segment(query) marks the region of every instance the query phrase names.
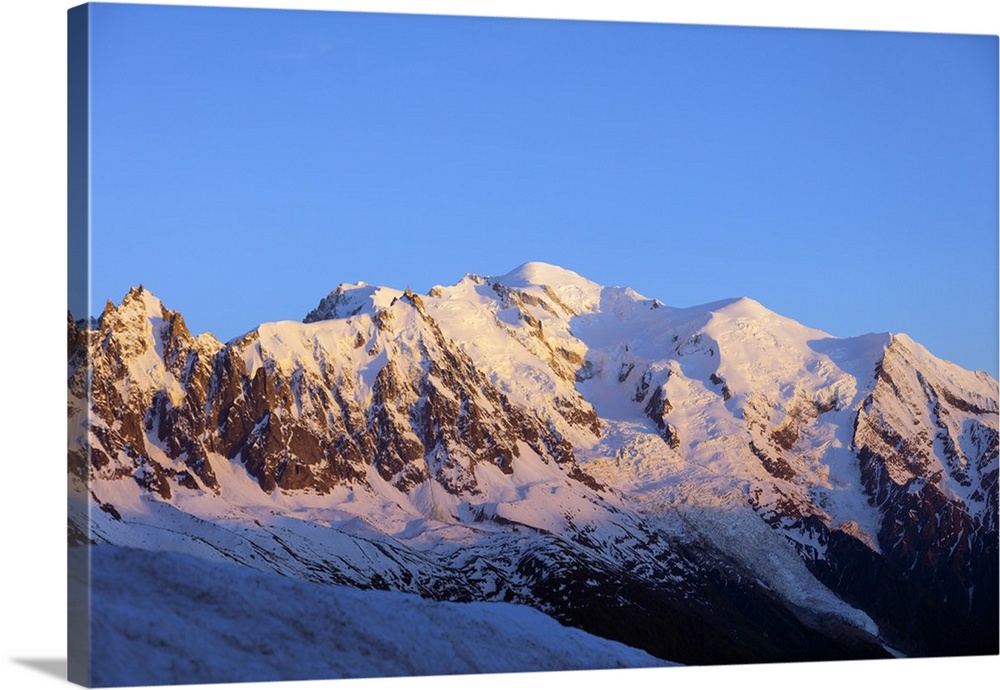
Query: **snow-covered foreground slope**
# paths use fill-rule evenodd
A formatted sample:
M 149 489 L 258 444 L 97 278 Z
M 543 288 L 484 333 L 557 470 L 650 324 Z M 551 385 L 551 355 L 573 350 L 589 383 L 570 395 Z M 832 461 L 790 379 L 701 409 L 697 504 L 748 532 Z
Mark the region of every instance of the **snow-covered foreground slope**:
M 496 278 L 472 276 L 424 295 L 361 284 L 340 285 L 301 322 L 268 323 L 229 343 L 188 333 L 181 316 L 138 288 L 88 327 L 69 321 L 71 539 L 177 551 L 306 580 L 409 592 L 440 600 L 512 601 L 531 605 L 566 623 L 675 661 L 701 663 L 856 658 L 893 654 L 967 654 L 997 652 L 997 382 L 936 358 L 904 335 L 877 334 L 841 340 L 791 321 L 746 298 L 678 310 L 624 288 L 601 286 L 562 268 L 532 262 Z M 89 405 L 85 385 L 87 371 L 93 374 Z
M 91 549 L 93 686 L 231 682 L 542 671 L 664 666 L 672 665 L 629 647 L 566 627 L 528 606 L 499 603 L 456 603 L 431 601 L 413 595 L 316 584 L 226 564 L 217 564 L 168 551 L 153 552 L 103 545 Z

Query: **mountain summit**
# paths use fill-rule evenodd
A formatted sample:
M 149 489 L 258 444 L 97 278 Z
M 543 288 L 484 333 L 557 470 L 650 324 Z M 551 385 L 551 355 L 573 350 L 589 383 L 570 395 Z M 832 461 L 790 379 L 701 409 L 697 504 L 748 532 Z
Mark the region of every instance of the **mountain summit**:
M 441 601 L 505 601 L 530 605 L 570 625 L 684 664 L 997 653 L 998 382 L 939 359 L 905 335 L 878 334 L 841 339 L 794 322 L 745 297 L 679 310 L 621 287 L 605 287 L 549 263 L 527 263 L 498 278 L 473 275 L 422 294 L 360 284 L 341 284 L 301 321 L 269 323 L 228 344 L 188 333 L 182 318 L 142 289 L 107 309 L 92 327 L 70 320 L 70 468 L 76 489 L 70 514 L 73 540 L 177 551 L 312 581 L 410 592 Z

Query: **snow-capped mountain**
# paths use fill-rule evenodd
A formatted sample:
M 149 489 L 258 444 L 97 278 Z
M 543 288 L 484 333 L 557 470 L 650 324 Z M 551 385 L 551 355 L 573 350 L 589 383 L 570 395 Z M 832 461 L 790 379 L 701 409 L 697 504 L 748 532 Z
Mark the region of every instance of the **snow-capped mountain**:
M 678 310 L 620 287 L 603 287 L 560 267 L 530 262 L 498 278 L 473 275 L 424 295 L 363 284 L 341 284 L 300 322 L 268 323 L 228 343 L 189 333 L 182 318 L 141 287 L 89 323 L 69 321 L 70 540 L 176 551 L 312 581 L 414 593 L 437 600 L 527 603 L 565 623 L 684 664 L 997 652 L 998 382 L 936 358 L 905 335 L 876 334 L 841 340 L 789 320 L 746 298 Z

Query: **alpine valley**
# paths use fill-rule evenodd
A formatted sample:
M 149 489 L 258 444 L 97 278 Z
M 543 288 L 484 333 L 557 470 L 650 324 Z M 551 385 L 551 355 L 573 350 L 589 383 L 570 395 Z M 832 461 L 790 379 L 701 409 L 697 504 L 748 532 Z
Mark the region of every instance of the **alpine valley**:
M 190 595 L 192 610 L 211 605 L 211 593 L 264 577 L 342 592 L 344 586 L 405 601 L 482 602 L 529 607 L 567 627 L 619 644 L 620 657 L 565 655 L 559 669 L 673 663 L 712 664 L 998 653 L 998 383 L 937 358 L 906 335 L 874 334 L 839 339 L 778 315 L 747 297 L 679 310 L 620 287 L 603 287 L 560 267 L 530 262 L 500 277 L 467 276 L 457 284 L 420 294 L 361 283 L 337 286 L 303 321 L 269 322 L 228 343 L 189 332 L 182 317 L 141 286 L 88 322 L 68 319 L 70 542 L 125 567 L 122 551 L 203 564 L 165 585 L 139 566 L 134 575 Z M 481 667 L 451 667 L 446 656 L 423 673 L 469 672 Z M 496 648 L 484 641 L 483 659 L 507 658 L 512 643 Z M 200 648 L 207 658 L 227 643 L 221 634 Z M 538 670 L 539 665 L 512 659 L 506 670 Z M 247 594 L 239 606 L 252 621 L 255 594 Z M 205 592 L 189 580 L 201 577 L 214 583 Z M 100 626 L 92 625 L 90 645 L 100 646 Z M 305 631 L 296 646 L 317 638 Z

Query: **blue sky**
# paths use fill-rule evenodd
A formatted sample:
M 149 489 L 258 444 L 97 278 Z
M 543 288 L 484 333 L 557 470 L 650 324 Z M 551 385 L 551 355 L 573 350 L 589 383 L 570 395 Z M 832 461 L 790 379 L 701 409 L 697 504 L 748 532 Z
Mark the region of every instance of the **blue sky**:
M 458 281 L 465 273 L 500 274 L 529 259 L 557 263 L 603 284 L 627 285 L 676 307 L 747 294 L 779 313 L 842 337 L 876 331 L 906 332 L 944 358 L 998 375 L 997 37 L 253 10 L 96 4 L 91 7 L 92 301 L 95 312 L 140 282 L 185 316 L 192 330 L 230 339 L 265 321 L 300 318 L 339 283 L 359 280 L 421 291 Z

